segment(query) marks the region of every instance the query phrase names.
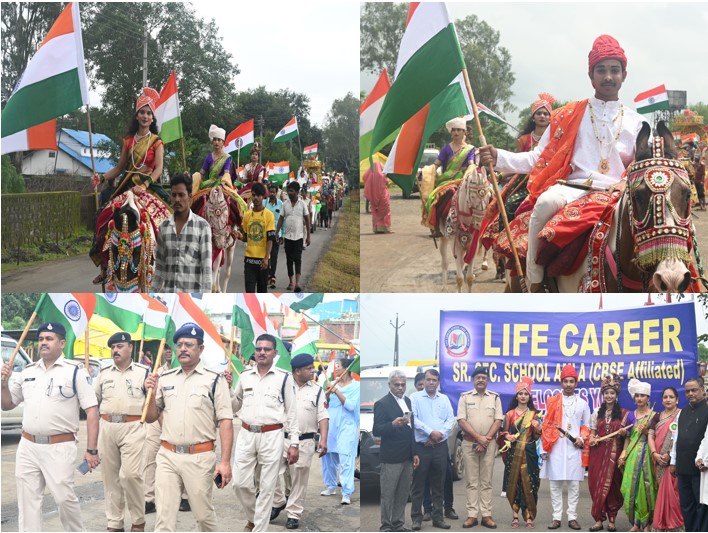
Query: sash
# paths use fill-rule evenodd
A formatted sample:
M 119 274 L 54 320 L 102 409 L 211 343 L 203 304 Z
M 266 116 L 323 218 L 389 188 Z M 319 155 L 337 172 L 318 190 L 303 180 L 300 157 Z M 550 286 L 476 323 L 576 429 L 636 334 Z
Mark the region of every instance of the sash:
M 142 185 L 148 175 L 138 171 L 133 165 L 133 163 L 143 162 L 146 158 L 148 151 L 155 146 L 158 142 L 162 142 L 158 134 L 144 137 L 135 143 L 128 149 L 132 156 L 128 158 L 126 173 L 119 186 L 115 190 L 111 196 L 111 200 L 124 192 L 131 182 L 134 185 Z M 150 141 L 148 144 L 148 137 Z
M 580 102 L 573 102 L 553 111 L 550 126 L 550 141 L 544 149 L 529 176 L 528 183 L 529 197 L 533 205 L 540 195 L 557 182 L 557 180 L 567 178 L 572 170 L 570 163 L 574 150 L 574 146 L 581 121 L 588 103 L 588 99 Z
M 214 187 L 220 183 L 220 179 L 219 175 L 229 157 L 231 157 L 225 153 L 216 161 L 213 161 L 210 169 L 208 178 L 200 183 L 200 190 Z

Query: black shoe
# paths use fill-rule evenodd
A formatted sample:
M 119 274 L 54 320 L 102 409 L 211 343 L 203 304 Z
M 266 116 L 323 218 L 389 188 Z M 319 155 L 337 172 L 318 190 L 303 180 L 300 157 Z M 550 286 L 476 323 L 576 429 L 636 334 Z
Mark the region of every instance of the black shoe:
M 286 529 L 298 529 L 299 527 L 299 520 L 297 519 L 292 518 L 288 518 L 286 524 Z
M 444 516 L 449 519 L 454 520 L 460 519 L 459 518 L 459 516 L 458 516 L 453 508 L 451 508 L 446 510 L 445 509 Z
M 433 521 L 433 527 L 440 529 L 451 529 L 451 525 L 441 520 L 439 521 Z
M 413 521 L 412 524 L 412 531 L 420 531 L 422 527 L 422 522 L 420 521 Z
M 155 513 L 156 511 L 156 507 L 154 502 L 145 502 L 145 514 Z
M 272 507 L 270 517 L 270 521 L 274 521 L 279 515 L 281 511 L 285 509 L 286 505 L 285 503 L 284 505 L 277 507 Z
M 429 511 L 425 511 L 422 520 L 425 521 L 431 521 L 432 519 L 431 513 Z
M 191 507 L 189 503 L 188 499 L 181 499 L 179 507 L 179 511 L 184 512 L 191 511 Z

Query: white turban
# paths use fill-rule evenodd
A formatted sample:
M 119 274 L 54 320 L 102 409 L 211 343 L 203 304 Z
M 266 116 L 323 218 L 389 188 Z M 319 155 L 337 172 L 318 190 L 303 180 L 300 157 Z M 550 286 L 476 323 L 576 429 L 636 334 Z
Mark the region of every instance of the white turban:
M 641 394 L 649 396 L 651 395 L 651 384 L 647 382 L 643 382 L 633 378 L 628 382 L 628 391 L 632 397 L 636 394 Z
M 457 117 L 450 120 L 446 123 L 446 127 L 449 133 L 454 128 L 466 130 L 466 123 L 464 117 Z
M 220 140 L 225 141 L 225 130 L 217 126 L 212 124 L 209 129 L 209 138 L 211 142 L 214 138 L 222 139 Z

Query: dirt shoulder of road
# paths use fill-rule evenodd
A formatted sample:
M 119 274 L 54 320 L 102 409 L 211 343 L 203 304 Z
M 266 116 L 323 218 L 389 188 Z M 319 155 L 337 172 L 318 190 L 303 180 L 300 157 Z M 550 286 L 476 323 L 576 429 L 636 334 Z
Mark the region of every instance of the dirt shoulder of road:
M 59 241 L 25 246 L 18 250 L 3 248 L 1 254 L 0 272 L 6 273 L 36 265 L 82 255 L 87 255 L 91 247 L 93 236 L 88 230 L 81 229 L 76 235 Z

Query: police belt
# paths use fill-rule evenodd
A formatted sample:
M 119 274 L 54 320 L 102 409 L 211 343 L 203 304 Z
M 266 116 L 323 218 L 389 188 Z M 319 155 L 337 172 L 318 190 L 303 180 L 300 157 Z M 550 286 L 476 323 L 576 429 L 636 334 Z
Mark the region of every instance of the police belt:
M 165 448 L 175 453 L 184 454 L 193 454 L 206 452 L 214 450 L 215 446 L 214 441 L 209 441 L 195 444 L 191 445 L 174 445 L 162 439 L 161 445 Z
M 299 440 L 303 440 L 314 439 L 316 438 L 317 433 L 313 432 L 308 433 L 301 434 L 300 433 Z M 286 431 L 284 435 L 286 437 L 284 438 L 289 438 L 289 435 Z
M 48 435 L 33 435 L 23 431 L 22 433 L 22 437 L 35 443 L 40 444 L 54 444 L 66 442 L 74 441 L 77 439 L 73 433 L 65 433 L 47 436 Z
M 110 414 L 112 415 L 101 415 L 101 419 L 102 419 L 108 422 L 115 423 L 120 423 L 133 422 L 140 421 L 141 416 L 137 415 L 116 415 Z
M 282 423 L 277 424 L 263 425 L 251 425 L 245 422 L 242 422 L 242 427 L 247 430 L 254 433 L 264 433 L 284 428 Z

